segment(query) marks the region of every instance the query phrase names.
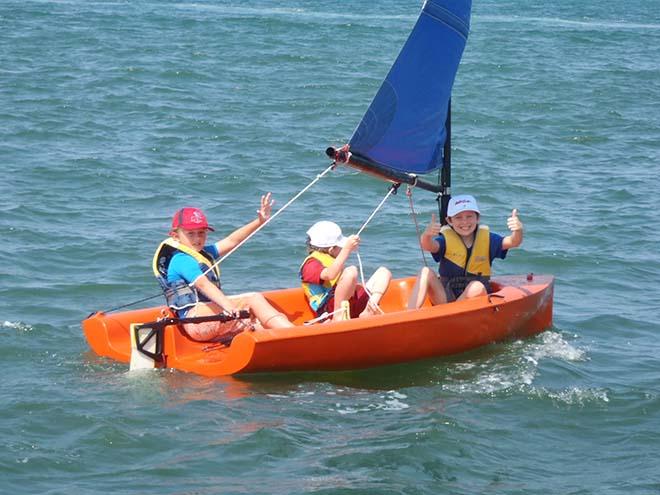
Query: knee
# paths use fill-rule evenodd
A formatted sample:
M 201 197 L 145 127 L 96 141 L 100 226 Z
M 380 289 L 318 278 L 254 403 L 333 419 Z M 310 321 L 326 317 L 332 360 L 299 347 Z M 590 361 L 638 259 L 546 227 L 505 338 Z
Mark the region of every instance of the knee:
M 477 281 L 473 281 L 466 287 L 465 291 L 466 297 L 470 298 L 482 296 L 487 294 L 487 291 L 485 287 L 481 282 Z
M 418 274 L 418 277 L 421 278 L 428 278 L 430 274 L 431 276 L 431 271 L 429 267 L 425 266 L 421 268 Z
M 255 308 L 254 307 L 264 303 L 266 300 L 264 296 L 260 293 L 254 293 L 248 297 L 245 301 L 246 305 L 251 309 Z
M 379 276 L 381 278 L 388 280 L 390 280 L 392 277 L 391 271 L 387 268 L 383 266 L 381 266 L 376 270 L 375 274 Z
M 432 280 L 436 278 L 434 273 L 433 272 L 430 268 L 425 266 L 419 271 L 418 278 L 422 284 L 427 284 L 431 282 Z
M 357 281 L 358 276 L 358 272 L 357 267 L 353 266 L 347 266 L 343 271 L 341 275 L 341 279 L 348 281 Z

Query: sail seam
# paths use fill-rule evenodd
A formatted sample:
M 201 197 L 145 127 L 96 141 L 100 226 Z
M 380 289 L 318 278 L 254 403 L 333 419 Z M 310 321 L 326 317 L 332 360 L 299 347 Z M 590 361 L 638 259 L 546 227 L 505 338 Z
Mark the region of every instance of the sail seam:
M 467 39 L 469 32 L 469 25 L 464 22 L 461 18 L 457 16 L 447 9 L 438 5 L 431 1 L 427 1 L 423 8 L 422 13 L 448 26 L 462 36 Z

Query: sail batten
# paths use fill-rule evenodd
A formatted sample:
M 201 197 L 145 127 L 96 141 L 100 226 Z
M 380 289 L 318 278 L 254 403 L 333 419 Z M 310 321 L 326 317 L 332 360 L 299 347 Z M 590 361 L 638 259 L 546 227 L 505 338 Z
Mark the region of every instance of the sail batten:
M 468 35 L 471 5 L 471 0 L 427 0 L 410 35 L 364 116 L 354 132 L 349 143 L 351 151 L 392 170 L 420 174 L 428 173 L 442 166 L 445 141 L 447 137 L 446 122 L 451 91 Z

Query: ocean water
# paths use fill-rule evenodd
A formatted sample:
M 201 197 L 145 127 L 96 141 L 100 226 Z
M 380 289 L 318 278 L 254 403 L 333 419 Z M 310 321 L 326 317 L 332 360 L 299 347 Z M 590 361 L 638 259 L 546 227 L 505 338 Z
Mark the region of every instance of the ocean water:
M 471 33 L 453 92 L 453 191 L 476 194 L 490 228 L 504 233 L 511 208 L 518 208 L 525 227 L 525 244 L 494 266 L 497 273 L 550 273 L 556 276 L 554 327 L 533 339 L 498 344 L 460 356 L 363 371 L 205 378 L 170 370 L 133 374 L 123 365 L 93 355 L 85 342 L 79 323 L 92 311 L 117 306 L 159 293 L 149 269 L 153 250 L 167 232 L 172 212 L 188 204 L 204 208 L 220 235 L 253 219 L 260 195 L 270 190 L 280 207 L 328 166 L 323 149 L 347 142 L 415 21 L 422 2 L 409 0 L 152 1 L 4 0 L 0 2 L 0 236 L 0 493 L 226 494 L 396 494 L 477 493 L 660 494 L 660 343 L 659 167 L 660 163 L 660 10 L 656 1 L 605 2 L 565 0 L 540 4 L 518 0 L 474 0 Z M 223 283 L 229 293 L 294 286 L 307 226 L 321 218 L 335 219 L 348 233 L 357 230 L 386 193 L 386 183 L 341 168 L 323 179 L 223 264 Z M 413 274 L 422 263 L 407 198 L 401 194 L 391 198 L 363 233 L 360 252 L 367 272 L 384 263 L 398 276 Z M 436 209 L 433 195 L 419 190 L 413 196 L 421 223 Z

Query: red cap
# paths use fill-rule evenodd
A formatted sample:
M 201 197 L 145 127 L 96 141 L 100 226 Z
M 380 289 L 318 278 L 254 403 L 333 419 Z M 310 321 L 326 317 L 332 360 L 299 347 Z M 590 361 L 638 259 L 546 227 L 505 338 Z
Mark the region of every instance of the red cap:
M 187 230 L 206 229 L 213 231 L 215 230 L 209 225 L 206 217 L 200 209 L 191 207 L 186 207 L 177 211 L 174 215 L 172 221 L 172 231 L 178 228 L 182 228 Z

